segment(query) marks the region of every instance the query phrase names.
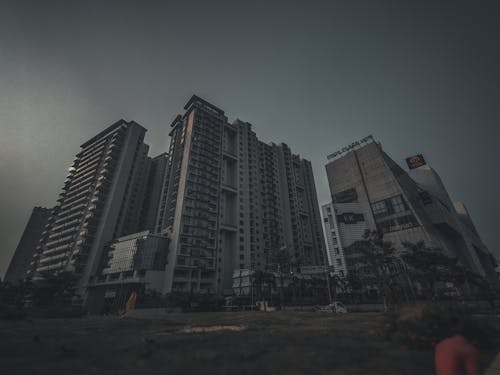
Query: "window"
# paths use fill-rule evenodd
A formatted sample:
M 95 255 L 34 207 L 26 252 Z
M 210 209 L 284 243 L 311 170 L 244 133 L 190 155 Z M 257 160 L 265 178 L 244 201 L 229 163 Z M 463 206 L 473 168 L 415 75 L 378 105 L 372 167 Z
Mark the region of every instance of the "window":
M 373 213 L 375 217 L 379 217 L 386 216 L 388 213 L 387 207 L 385 201 L 380 201 L 372 204 L 372 207 Z
M 398 213 L 406 211 L 406 206 L 402 198 L 402 196 L 397 196 L 389 199 L 392 207 L 393 213 Z
M 342 266 L 342 262 L 340 258 L 337 258 L 336 260 L 337 266 Z
M 424 205 L 432 204 L 432 199 L 430 195 L 427 191 L 423 191 L 421 192 L 420 193 L 420 198 L 421 198 Z

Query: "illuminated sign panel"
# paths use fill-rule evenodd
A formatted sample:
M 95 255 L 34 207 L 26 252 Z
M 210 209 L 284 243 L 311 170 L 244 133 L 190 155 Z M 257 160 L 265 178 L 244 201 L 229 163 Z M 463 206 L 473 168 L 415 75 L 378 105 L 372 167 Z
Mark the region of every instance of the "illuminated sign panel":
M 424 158 L 421 154 L 416 154 L 418 155 L 411 156 L 405 159 L 409 168 L 410 169 L 414 169 L 427 164 Z

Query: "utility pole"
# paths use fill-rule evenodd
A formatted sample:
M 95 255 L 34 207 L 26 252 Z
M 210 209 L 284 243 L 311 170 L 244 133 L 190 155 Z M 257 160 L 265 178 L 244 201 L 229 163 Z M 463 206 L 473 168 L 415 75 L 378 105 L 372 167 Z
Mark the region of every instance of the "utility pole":
M 325 272 L 325 277 L 327 285 L 328 297 L 329 304 L 331 304 L 335 301 L 332 301 L 331 289 L 330 282 L 330 277 L 328 267 L 326 267 L 324 268 Z
M 284 308 L 284 303 L 283 286 L 283 279 L 281 267 L 281 264 L 278 264 L 278 270 L 280 281 L 280 309 L 283 310 Z

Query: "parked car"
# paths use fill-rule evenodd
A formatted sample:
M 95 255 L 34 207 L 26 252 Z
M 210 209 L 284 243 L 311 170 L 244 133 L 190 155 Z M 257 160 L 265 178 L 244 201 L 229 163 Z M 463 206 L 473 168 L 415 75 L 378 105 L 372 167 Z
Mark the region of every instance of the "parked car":
M 318 312 L 333 313 L 340 314 L 347 313 L 348 311 L 346 307 L 342 302 L 338 301 L 332 303 L 325 306 L 316 306 L 315 311 Z

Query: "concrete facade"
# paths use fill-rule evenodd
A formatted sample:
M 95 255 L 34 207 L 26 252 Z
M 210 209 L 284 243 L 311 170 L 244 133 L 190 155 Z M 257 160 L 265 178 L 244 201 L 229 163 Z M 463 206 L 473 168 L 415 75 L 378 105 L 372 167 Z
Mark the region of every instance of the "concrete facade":
M 144 198 L 140 214 L 138 230 L 148 230 L 152 232 L 155 230 L 156 223 L 160 206 L 160 201 L 164 179 L 167 172 L 168 158 L 168 154 L 163 153 L 153 158 L 148 157 L 147 164 L 147 178 L 144 182 L 145 186 L 144 193 Z
M 326 169 L 333 203 L 356 203 L 362 209 L 367 228 L 378 231 L 384 235 L 384 239 L 391 242 L 398 248 L 405 241 L 415 243 L 422 241 L 431 247 L 443 249 L 448 255 L 458 258 L 461 263 L 475 273 L 491 279 L 491 254 L 482 243 L 468 215 L 461 214 L 459 208 L 453 204 L 439 176 L 424 160 L 408 172 L 404 170 L 385 153 L 379 143 L 372 141 L 341 154 L 339 154 L 326 165 Z
M 285 246 L 290 255 L 307 265 L 326 264 L 326 256 L 311 163 L 292 153 L 286 144 L 266 144 L 258 140 L 249 123 L 238 120 L 231 124 L 221 109 L 193 95 L 185 107 L 185 113 L 176 117 L 172 125 L 168 167 L 161 198 L 156 232 L 171 236 L 170 252 L 167 263 L 164 292 L 178 291 L 223 293 L 232 291 L 232 278 L 234 269 L 264 269 L 269 252 L 273 249 Z
M 107 246 L 113 239 L 125 234 L 136 232 L 139 224 L 139 217 L 145 189 L 147 155 L 148 147 L 143 141 L 146 130 L 137 123 L 120 120 L 104 130 L 83 144 L 71 167 L 60 196 L 41 238 L 33 264 L 32 276 L 35 280 L 42 273 L 47 272 L 56 273 L 64 271 L 74 273 L 79 279 L 79 290 L 83 290 L 85 286 L 95 278 L 101 269 L 101 262 Z

